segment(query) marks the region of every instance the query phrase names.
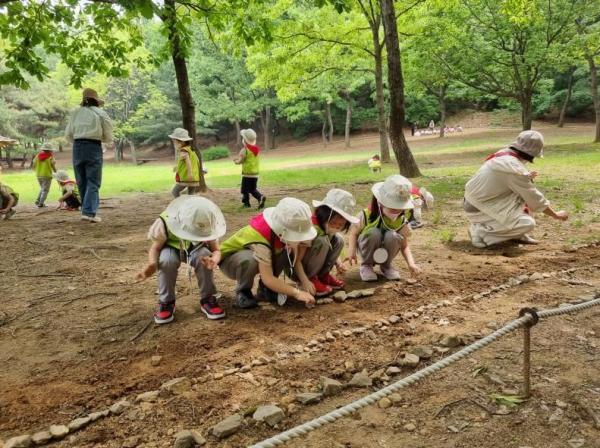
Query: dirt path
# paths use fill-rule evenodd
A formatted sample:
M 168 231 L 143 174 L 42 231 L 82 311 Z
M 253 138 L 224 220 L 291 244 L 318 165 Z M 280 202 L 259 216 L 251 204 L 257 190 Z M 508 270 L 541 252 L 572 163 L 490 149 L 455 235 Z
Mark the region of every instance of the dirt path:
M 600 246 L 575 249 L 569 238 L 598 239 L 598 222 L 586 228 L 569 227 L 569 236 L 561 225 L 542 218 L 540 232 L 545 244 L 535 247 L 506 247 L 495 250 L 470 249 L 457 203 L 440 204 L 445 222 L 416 231 L 412 249 L 426 272 L 419 284 L 390 287 L 381 282 L 374 297 L 321 306 L 311 311 L 293 305 L 279 309 L 267 304 L 253 312 L 231 307 L 232 283 L 219 273 L 216 280 L 229 318 L 211 323 L 199 311 L 196 288 L 191 288 L 181 268 L 176 322 L 160 328 L 153 325 L 135 341 L 130 341 L 150 320 L 155 300 L 155 279 L 135 284 L 131 278 L 146 260 L 146 230 L 168 201 L 168 195 L 147 195 L 102 201 L 104 221 L 100 226 L 80 222 L 76 214 L 27 208 L 3 225 L 0 294 L 4 304 L 0 317 L 0 438 L 30 432 L 105 408 L 121 398 L 157 388 L 171 378 L 186 376 L 197 381 L 189 395 L 176 397 L 97 422 L 55 446 L 102 447 L 138 446 L 143 447 L 173 446 L 173 432 L 193 427 L 205 432 L 225 416 L 269 402 L 286 404 L 295 393 L 315 389 L 321 374 L 348 381 L 353 371 L 364 368 L 372 372 L 415 344 L 433 345 L 441 334 L 470 335 L 489 332 L 492 321 L 498 323 L 513 318 L 522 306 L 550 307 L 600 288 Z M 511 388 L 518 385 L 520 339 L 517 334 L 402 395 L 402 405 L 385 410 L 369 407 L 354 420 L 346 419 L 291 445 L 300 447 L 525 446 L 565 446 L 566 440 L 581 436 L 589 447 L 597 432 L 573 404 L 576 397 L 597 413 L 600 406 L 598 309 L 570 318 L 561 318 L 536 329 L 536 394 L 533 400 L 506 416 L 482 416 L 478 407 L 460 405 L 436 419 L 431 415 L 439 406 L 467 395 L 485 401 L 487 394 L 502 389 L 472 374 L 473 366 L 485 364 Z M 437 309 L 371 337 L 341 338 L 314 353 L 293 354 L 294 349 L 327 332 L 371 325 L 388 316 L 404 314 L 447 299 L 472 296 L 521 273 L 560 271 L 573 267 L 577 271 L 498 292 L 487 300 L 465 300 Z M 312 407 L 292 406 L 279 428 L 288 428 L 365 392 L 348 391 Z M 210 438 L 207 446 L 240 447 L 276 432 L 261 425 L 247 423 L 244 429 L 222 443 Z M 246 223 L 252 213 L 237 211 L 237 191 L 214 191 L 227 214 L 230 233 Z M 279 361 L 252 370 L 256 384 L 234 375 L 220 380 L 212 380 L 214 373 L 241 366 L 263 355 Z M 553 411 L 556 398 L 570 403 L 559 423 L 548 430 L 546 414 Z M 458 232 L 454 242 L 442 243 L 439 232 L 450 227 Z M 307 201 L 323 195 L 325 190 L 292 193 Z M 362 287 L 355 269 L 348 274 L 349 290 Z M 266 193 L 273 201 L 291 192 L 272 189 Z M 355 186 L 358 197 L 367 197 L 368 185 Z M 164 358 L 157 367 L 149 362 L 154 354 Z M 414 419 L 415 431 L 402 429 Z M 446 426 L 461 427 L 456 434 Z

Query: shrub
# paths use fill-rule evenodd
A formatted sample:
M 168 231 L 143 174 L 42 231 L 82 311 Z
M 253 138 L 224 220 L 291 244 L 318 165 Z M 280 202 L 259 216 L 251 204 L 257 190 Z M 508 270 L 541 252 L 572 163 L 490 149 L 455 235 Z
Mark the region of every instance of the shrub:
M 202 151 L 202 157 L 204 161 L 207 161 L 221 159 L 230 157 L 230 152 L 228 148 L 224 146 L 213 146 Z

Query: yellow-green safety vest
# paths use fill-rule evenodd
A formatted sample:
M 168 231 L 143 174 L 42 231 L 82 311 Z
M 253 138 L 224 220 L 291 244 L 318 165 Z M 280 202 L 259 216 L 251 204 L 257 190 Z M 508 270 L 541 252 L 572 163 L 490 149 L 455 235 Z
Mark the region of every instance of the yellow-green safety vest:
M 199 169 L 199 160 L 197 155 L 191 147 L 187 146 L 188 147 L 182 147 L 180 150 L 188 153 L 191 165 L 192 171 L 191 176 L 192 180 L 188 178 L 188 174 L 186 161 L 181 156 L 178 160 L 177 169 L 177 173 L 179 177 L 179 182 L 199 182 L 200 178 Z
M 270 248 L 271 246 L 270 242 L 255 229 L 252 226 L 248 225 L 239 230 L 220 245 L 221 255 L 224 260 L 227 256 L 245 249 L 252 244 L 262 244 Z M 282 249 L 275 249 L 275 253 L 280 253 Z
M 175 249 L 178 251 L 183 248 L 187 251 L 191 248 L 192 244 L 191 242 L 183 240 L 174 235 L 170 230 L 167 224 L 168 213 L 165 211 L 160 214 L 160 217 L 164 223 L 167 234 L 167 238 L 166 245 Z
M 259 157 L 253 153 L 253 152 L 246 148 L 245 156 L 244 160 L 242 164 L 242 175 L 259 175 Z
M 35 155 L 34 167 L 37 177 L 44 178 L 52 178 L 53 171 L 52 166 L 53 157 L 50 157 L 41 162 L 39 159 L 39 155 Z
M 370 230 L 374 228 L 378 228 L 383 230 L 387 230 L 398 231 L 405 225 L 406 225 L 410 218 L 411 212 L 410 210 L 405 210 L 396 220 L 392 220 L 384 215 L 380 215 L 377 219 L 372 222 L 369 222 L 371 212 L 368 208 L 363 210 L 364 220 L 365 226 L 360 234 L 362 235 L 367 234 Z

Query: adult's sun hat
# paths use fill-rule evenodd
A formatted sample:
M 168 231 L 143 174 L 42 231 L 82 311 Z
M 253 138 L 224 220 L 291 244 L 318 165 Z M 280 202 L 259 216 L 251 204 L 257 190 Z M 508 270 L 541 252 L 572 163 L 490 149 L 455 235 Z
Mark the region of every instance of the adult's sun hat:
M 383 182 L 379 182 L 373 185 L 372 190 L 373 194 L 380 204 L 387 208 L 400 210 L 401 209 L 410 209 L 414 208 L 414 204 L 411 198 L 411 192 L 412 184 L 406 177 L 399 175 L 391 175 Z
M 263 213 L 263 217 L 272 230 L 282 241 L 293 242 L 309 241 L 316 237 L 317 233 L 312 224 L 310 207 L 303 201 L 290 197 L 281 199 L 279 203 L 274 207 L 266 208 Z
M 354 216 L 354 210 L 356 203 L 354 198 L 351 193 L 341 189 L 334 188 L 328 191 L 325 197 L 322 201 L 313 200 L 312 204 L 315 208 L 323 205 L 327 206 L 339 214 L 350 223 L 355 224 L 359 223 L 359 219 Z
M 250 129 L 241 129 L 240 134 L 245 143 L 252 145 L 256 144 L 257 137 L 256 132 L 252 129 L 248 128 Z
M 185 141 L 191 141 L 193 137 L 190 137 L 188 131 L 185 129 L 181 128 L 177 128 L 175 129 L 174 129 L 173 133 L 169 135 L 169 137 L 176 140 Z
M 542 135 L 540 132 L 532 130 L 528 130 L 526 131 L 522 131 L 517 137 L 516 141 L 510 144 L 509 147 L 516 149 L 532 157 L 536 157 L 543 158 L 543 152 L 544 140 Z
M 193 242 L 197 242 L 214 240 L 223 236 L 226 231 L 226 224 L 224 216 L 218 206 L 208 199 L 200 196 L 182 196 L 175 199 L 167 206 L 166 213 L 167 215 L 166 222 L 169 229 L 175 236 L 183 240 Z
M 88 98 L 95 99 L 101 107 L 104 105 L 104 100 L 100 98 L 99 98 L 98 94 L 95 89 L 89 88 L 85 88 L 82 92 L 82 99 L 84 100 Z

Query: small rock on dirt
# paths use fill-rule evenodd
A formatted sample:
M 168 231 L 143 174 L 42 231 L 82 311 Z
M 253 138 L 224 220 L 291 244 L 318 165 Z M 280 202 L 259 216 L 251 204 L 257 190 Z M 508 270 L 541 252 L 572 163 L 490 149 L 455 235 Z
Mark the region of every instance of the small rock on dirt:
M 90 423 L 91 421 L 90 417 L 88 416 L 89 417 L 84 417 L 75 419 L 70 422 L 68 426 L 70 432 L 71 431 L 76 431 L 80 429 Z
M 279 423 L 285 416 L 285 415 L 282 409 L 274 405 L 265 405 L 257 408 L 253 415 L 253 419 L 260 422 L 264 422 L 273 427 Z
M 242 424 L 243 419 L 241 415 L 235 414 L 230 416 L 216 425 L 212 429 L 212 434 L 219 439 L 222 439 L 230 436 L 239 430 Z
M 543 274 L 539 273 L 540 272 L 536 272 L 532 274 L 531 275 L 529 278 L 530 281 L 534 281 L 543 280 L 544 278 Z
M 410 367 L 415 367 L 419 364 L 420 358 L 416 355 L 412 353 L 406 353 L 398 362 L 399 366 Z
M 4 448 L 27 448 L 32 446 L 32 437 L 29 435 L 23 435 L 21 436 L 14 437 L 8 440 L 4 444 Z
M 300 393 L 296 395 L 296 400 L 300 403 L 304 405 L 314 404 L 318 402 L 322 399 L 323 395 L 320 393 L 305 392 L 307 393 Z
M 109 415 L 110 412 L 107 408 L 107 410 L 90 413 L 88 416 L 92 422 L 97 420 L 103 417 L 105 417 Z
M 61 439 L 65 437 L 69 432 L 69 428 L 67 426 L 63 425 L 52 425 L 49 427 L 49 431 L 52 436 L 53 439 Z
M 395 366 L 391 366 L 386 370 L 386 374 L 392 376 L 390 375 L 395 375 L 401 373 L 401 369 Z
M 335 302 L 342 302 L 346 301 L 347 297 L 347 293 L 344 291 L 337 291 L 332 297 Z
M 348 330 L 344 330 L 342 334 L 344 337 L 348 337 L 352 335 L 352 331 Z
M 356 373 L 353 377 L 348 384 L 351 386 L 356 387 L 368 387 L 372 386 L 372 380 L 369 376 L 366 370 L 363 370 L 363 371 Z
M 331 342 L 335 342 L 336 340 L 336 339 L 331 332 L 327 332 L 325 336 L 326 341 Z
M 118 415 L 122 414 L 125 410 L 131 406 L 131 404 L 126 400 L 122 400 L 118 402 L 113 404 L 109 409 L 110 409 L 110 413 L 114 415 Z
M 388 396 L 388 397 L 393 404 L 398 404 L 402 402 L 402 398 L 400 394 L 396 393 L 393 393 Z
M 202 446 L 207 442 L 202 435 L 196 431 L 190 430 L 183 430 L 175 434 L 175 441 L 173 447 L 176 448 L 192 448 L 196 446 Z
M 162 384 L 160 387 L 161 391 L 175 395 L 180 395 L 191 391 L 191 382 L 189 378 L 185 377 L 178 377 L 180 378 L 175 378 Z
M 378 403 L 378 407 L 382 409 L 386 409 L 392 407 L 393 403 L 392 402 L 389 398 L 385 397 L 381 399 L 380 399 Z
M 153 366 L 157 366 L 161 363 L 162 359 L 162 356 L 156 355 L 151 357 L 151 365 Z
M 453 348 L 459 346 L 461 343 L 460 339 L 456 336 L 450 335 L 446 335 L 440 340 L 439 344 L 444 347 Z
M 324 396 L 330 396 L 335 394 L 342 390 L 343 386 L 340 382 L 330 378 L 325 377 L 321 377 L 321 385 L 322 391 Z
M 550 416 L 548 420 L 548 424 L 554 425 L 558 423 L 562 419 L 564 412 L 561 408 L 557 408 Z
M 346 298 L 349 299 L 354 299 L 362 297 L 362 293 L 361 290 L 355 290 L 346 294 Z
M 408 423 L 403 426 L 403 428 L 405 431 L 412 432 L 416 430 L 416 425 L 412 423 Z
M 556 406 L 562 409 L 564 409 L 569 405 L 565 402 L 560 400 L 556 400 L 555 405 L 556 403 Z
M 41 431 L 36 433 L 31 437 L 31 438 L 34 445 L 44 445 L 48 443 L 52 438 L 52 436 L 49 431 Z
M 137 395 L 136 399 L 135 400 L 136 403 L 143 402 L 156 402 L 158 398 L 159 394 L 159 390 L 153 390 L 155 391 L 150 391 Z
M 400 322 L 401 319 L 400 316 L 394 315 L 392 315 L 387 318 L 387 319 L 391 324 L 395 324 L 399 322 Z
M 431 347 L 425 346 L 417 346 L 411 351 L 420 358 L 424 359 L 428 359 L 432 357 L 433 355 L 433 350 Z

